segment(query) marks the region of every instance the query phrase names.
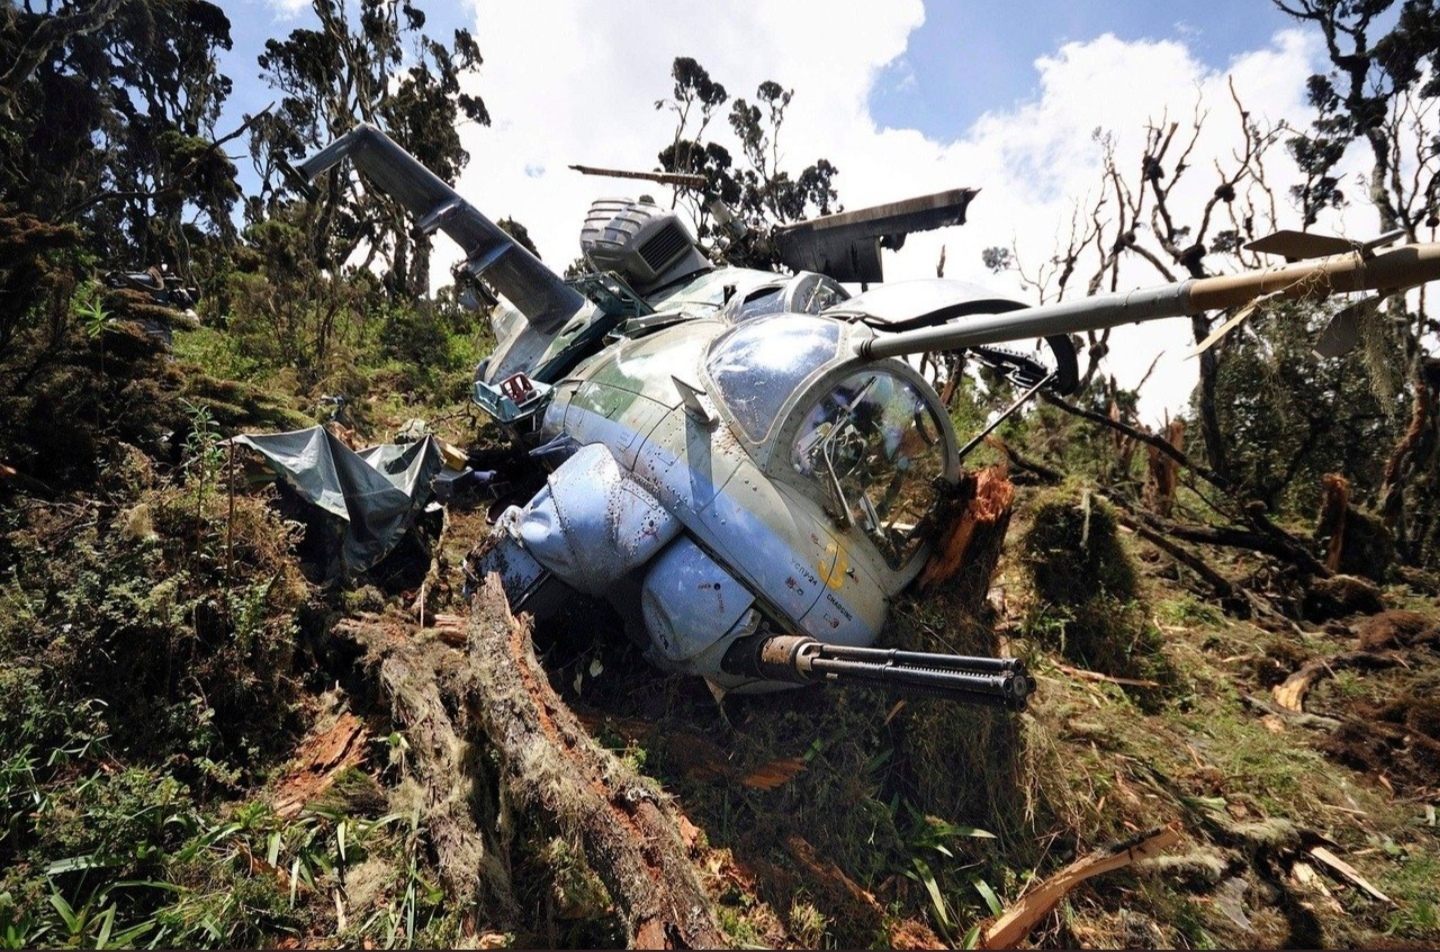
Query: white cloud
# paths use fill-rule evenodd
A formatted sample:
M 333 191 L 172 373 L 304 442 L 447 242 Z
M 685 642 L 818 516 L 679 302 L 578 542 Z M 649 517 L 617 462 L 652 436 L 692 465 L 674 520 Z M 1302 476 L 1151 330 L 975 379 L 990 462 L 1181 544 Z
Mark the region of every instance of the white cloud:
M 308 10 L 310 6 L 309 0 L 264 0 L 265 4 L 274 10 L 276 20 L 288 20 L 297 18 L 303 10 Z
M 1048 258 L 1074 201 L 1097 189 L 1100 152 L 1091 137 L 1096 127 L 1113 131 L 1122 162 L 1137 162 L 1146 120 L 1168 117 L 1187 126 L 1198 101 L 1211 112 L 1186 180 L 1175 194 L 1176 207 L 1191 207 L 1216 187 L 1210 157 L 1229 155 L 1238 121 L 1225 84 L 1231 76 L 1249 112 L 1262 123 L 1304 117 L 1303 86 L 1319 54 L 1314 40 L 1293 30 L 1257 39 L 1256 50 L 1236 58 L 1225 71 L 1208 70 L 1178 41 L 1124 42 L 1110 35 L 1066 45 L 1037 61 L 1037 95 L 1012 109 L 992 111 L 950 141 L 935 141 L 912 129 L 880 128 L 867 109 L 869 93 L 881 70 L 903 56 L 910 33 L 924 21 L 924 10 L 917 1 L 881 5 L 852 0 L 819 3 L 705 2 L 678 7 L 649 0 L 618 5 L 588 0 L 551 0 L 524 5 L 476 0 L 476 35 L 486 59 L 476 86 L 496 120 L 492 128 L 468 127 L 461 134 L 472 159 L 459 187 L 492 218 L 512 216 L 525 224 L 545 259 L 559 270 L 578 254 L 579 225 L 590 202 L 601 195 L 635 193 L 639 183 L 591 179 L 565 168 L 572 162 L 638 170 L 655 168 L 657 153 L 673 134 L 673 115 L 654 104 L 670 94 L 669 66 L 677 55 L 693 56 L 735 96 L 753 97 L 757 83 L 770 78 L 796 91 L 782 134 L 783 160 L 796 169 L 823 155 L 841 170 L 836 185 L 849 208 L 963 185 L 982 188 L 965 227 L 912 236 L 900 254 L 886 256 L 891 279 L 932 275 L 941 244 L 947 245 L 947 276 L 1001 285 L 979 263 L 983 247 L 1016 243 L 1027 261 Z M 1179 360 L 1188 343 L 1188 322 L 1178 321 L 1117 333 L 1110 364 L 1122 383 L 1134 385 L 1159 348 L 1168 354 L 1144 395 L 1147 417 L 1183 403 L 1194 380 L 1194 367 Z M 1279 147 L 1270 173 L 1281 191 L 1294 174 Z M 1133 283 L 1157 283 L 1156 275 L 1136 271 Z

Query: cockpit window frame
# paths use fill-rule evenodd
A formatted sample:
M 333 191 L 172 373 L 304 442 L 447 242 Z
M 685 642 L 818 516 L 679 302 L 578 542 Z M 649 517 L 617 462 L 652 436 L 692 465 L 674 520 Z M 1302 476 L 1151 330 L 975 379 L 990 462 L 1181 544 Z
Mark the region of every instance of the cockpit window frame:
M 911 386 L 938 423 L 940 445 L 935 448 L 942 458 L 941 477 L 948 484 L 954 485 L 959 477 L 958 441 L 948 412 L 928 382 L 911 365 L 896 359 L 864 362 L 854 357 L 838 361 L 815 377 L 782 408 L 780 420 L 772 430 L 763 461 L 757 454 L 756 459 L 768 478 L 796 488 L 828 511 L 834 509 L 834 500 L 824 489 L 823 481 L 796 472 L 792 462 L 792 449 L 811 410 L 848 379 L 867 372 L 890 374 Z M 916 555 L 926 550 L 922 546 L 901 565 L 887 565 L 890 571 L 902 572 L 912 565 Z M 856 525 L 849 530 L 864 535 L 863 531 Z M 843 518 L 836 521 L 843 525 Z

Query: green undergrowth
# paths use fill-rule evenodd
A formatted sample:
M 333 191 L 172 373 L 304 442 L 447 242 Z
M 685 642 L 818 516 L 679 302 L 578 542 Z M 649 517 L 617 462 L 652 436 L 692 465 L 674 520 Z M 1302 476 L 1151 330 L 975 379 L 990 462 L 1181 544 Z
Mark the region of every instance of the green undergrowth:
M 1033 596 L 1025 623 L 1026 632 L 1040 644 L 1081 667 L 1111 675 L 1166 685 L 1174 679 L 1161 648 L 1161 635 L 1152 620 L 1133 554 L 1121 538 L 1119 522 L 1111 506 L 1086 488 L 1053 490 L 1040 494 L 1029 503 L 1025 527 L 1018 537 L 1016 557 L 1026 571 Z M 1136 696 L 1152 704 L 1158 702 L 1158 688 Z

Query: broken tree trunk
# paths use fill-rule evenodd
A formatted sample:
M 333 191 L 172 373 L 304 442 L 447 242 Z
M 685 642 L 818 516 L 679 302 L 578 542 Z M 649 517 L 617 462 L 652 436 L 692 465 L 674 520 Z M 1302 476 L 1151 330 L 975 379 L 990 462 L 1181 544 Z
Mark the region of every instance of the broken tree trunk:
M 1352 505 L 1350 483 L 1342 476 L 1334 473 L 1323 476 L 1321 506 L 1315 532 L 1315 540 L 1326 551 L 1325 566 L 1334 573 L 1361 576 L 1382 584 L 1395 555 L 1394 544 L 1382 521 L 1359 510 Z
M 1153 444 L 1147 447 L 1147 478 L 1143 496 L 1146 506 L 1163 518 L 1169 518 L 1172 512 L 1177 488 L 1180 465 L 1173 457 L 1163 453 Z M 1166 423 L 1163 438 L 1178 451 L 1184 448 L 1184 421 L 1177 419 Z
M 502 787 L 515 808 L 537 813 L 567 836 L 582 842 L 588 862 L 611 893 L 631 946 L 651 949 L 724 947 L 728 944 L 716 926 L 712 906 L 689 863 L 677 823 L 661 793 L 593 742 L 570 709 L 556 696 L 534 654 L 528 624 L 512 617 L 496 576 L 487 579 L 471 619 L 468 662 L 475 679 L 468 701 L 476 722 L 499 755 Z
M 1000 555 L 1013 507 L 1015 492 L 1004 467 L 989 467 L 963 476 L 946 510 L 940 540 L 919 579 L 917 590 L 923 593 L 940 583 L 953 580 L 961 610 L 977 615 L 988 593 L 990 582 Z

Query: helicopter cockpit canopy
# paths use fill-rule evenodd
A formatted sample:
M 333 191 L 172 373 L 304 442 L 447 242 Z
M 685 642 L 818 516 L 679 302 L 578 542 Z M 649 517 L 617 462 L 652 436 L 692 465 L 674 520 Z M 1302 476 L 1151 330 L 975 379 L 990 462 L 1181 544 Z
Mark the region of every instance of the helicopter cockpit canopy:
M 924 521 L 934 508 L 940 480 L 956 476 L 954 437 L 940 407 L 914 370 L 898 360 L 855 365 L 842 341 L 849 328 L 829 319 L 789 313 L 759 317 L 736 324 L 711 343 L 704 367 L 714 386 L 712 393 L 738 424 L 752 453 L 771 476 L 801 488 L 828 509 L 844 525 L 858 527 L 875 544 L 893 570 L 905 565 L 924 542 Z
M 843 303 L 850 298 L 849 292 L 833 279 L 815 272 L 799 272 L 791 276 L 751 269 L 727 268 L 703 274 L 651 297 L 650 302 L 658 311 L 697 310 L 717 312 L 728 321 L 739 322 L 768 314 L 791 313 L 814 314 Z
M 841 325 L 833 321 L 799 315 L 782 314 L 740 323 L 721 334 L 710 346 L 705 369 L 717 387 L 719 397 L 753 445 L 764 443 L 786 402 L 806 380 L 838 355 Z
M 946 444 L 938 413 L 913 382 L 887 368 L 871 366 L 844 377 L 805 410 L 790 445 L 788 465 L 820 489 L 842 522 L 860 527 L 881 552 L 892 569 L 900 569 L 920 547 L 925 533 L 920 529 L 937 502 L 937 484 L 946 471 Z

